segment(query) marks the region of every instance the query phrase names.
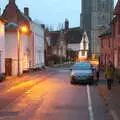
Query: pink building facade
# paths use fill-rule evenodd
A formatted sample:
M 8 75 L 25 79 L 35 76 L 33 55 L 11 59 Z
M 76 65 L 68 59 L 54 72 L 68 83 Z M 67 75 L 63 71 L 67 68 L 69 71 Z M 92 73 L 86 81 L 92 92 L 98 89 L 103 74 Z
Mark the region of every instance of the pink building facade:
M 115 68 L 120 69 L 120 2 L 119 0 L 115 8 L 114 13 L 114 17 L 110 25 L 110 29 L 103 34 L 99 36 L 100 38 L 100 63 L 106 65 L 109 60 L 111 60 L 113 63 L 115 67 Z

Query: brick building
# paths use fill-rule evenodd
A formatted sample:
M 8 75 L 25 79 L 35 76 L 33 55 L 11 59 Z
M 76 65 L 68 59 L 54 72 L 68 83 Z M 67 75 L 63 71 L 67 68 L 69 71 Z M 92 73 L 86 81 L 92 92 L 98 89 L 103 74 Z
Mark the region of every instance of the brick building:
M 119 69 L 120 67 L 120 1 L 118 1 L 116 6 L 114 10 L 114 17 L 110 24 L 111 30 L 110 29 L 108 30 L 104 33 L 99 36 L 100 38 L 100 59 L 102 65 L 102 62 L 105 66 L 106 65 L 109 59 L 110 60 L 114 63 L 115 68 Z

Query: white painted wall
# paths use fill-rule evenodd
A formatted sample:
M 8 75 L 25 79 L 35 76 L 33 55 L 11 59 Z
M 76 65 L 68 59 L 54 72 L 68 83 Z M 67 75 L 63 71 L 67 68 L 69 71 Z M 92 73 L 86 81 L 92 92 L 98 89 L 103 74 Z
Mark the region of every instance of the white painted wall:
M 31 29 L 33 33 L 33 38 L 34 44 L 33 42 L 34 46 L 34 51 L 33 49 L 34 53 L 34 57 L 33 66 L 34 68 L 43 66 L 45 64 L 44 57 L 44 48 L 45 50 L 44 45 L 44 30 L 41 26 L 41 24 L 35 21 L 31 23 Z
M 86 32 L 84 32 L 82 38 L 80 45 L 80 50 L 84 50 L 84 40 L 86 42 L 86 46 L 85 50 L 89 50 L 89 42 L 88 37 Z M 85 36 L 85 37 L 84 38 L 84 36 Z
M 20 58 L 22 62 L 21 64 L 23 65 L 20 65 L 24 67 L 22 68 L 24 71 L 29 70 L 29 66 L 30 67 L 29 65 L 30 53 L 31 52 L 29 46 L 29 36 L 25 35 L 26 34 L 21 34 L 21 48 L 20 46 L 21 50 L 21 56 L 20 54 L 21 58 Z
M 88 56 L 87 57 L 89 48 L 89 42 L 88 37 L 86 32 L 84 32 L 82 38 L 80 45 L 80 49 L 78 57 L 79 59 L 82 58 L 87 58 Z M 86 43 L 85 49 L 84 46 L 84 40 Z
M 79 51 L 80 49 L 80 43 L 70 43 L 72 44 L 68 44 L 68 49 L 71 49 L 75 51 Z
M 6 32 L 5 35 L 5 50 L 6 48 L 5 54 L 5 58 L 12 58 L 12 75 L 17 75 L 17 74 L 18 70 L 17 72 L 18 65 L 17 67 L 18 63 L 17 65 L 18 61 L 17 52 L 17 36 L 15 32 Z
M 5 29 L 4 24 L 0 19 L 0 73 L 5 73 Z
M 18 44 L 17 32 L 6 32 L 5 35 L 5 40 L 6 38 L 5 43 L 5 50 L 6 48 L 5 54 L 5 58 L 12 58 L 12 75 L 17 75 L 18 71 L 18 51 L 17 46 L 18 48 L 17 44 Z M 28 70 L 29 68 L 29 59 L 27 51 L 27 48 L 29 48 L 28 46 L 28 42 L 29 40 L 27 35 L 20 34 L 20 60 L 19 58 L 20 64 L 20 74 L 22 74 L 24 70 Z

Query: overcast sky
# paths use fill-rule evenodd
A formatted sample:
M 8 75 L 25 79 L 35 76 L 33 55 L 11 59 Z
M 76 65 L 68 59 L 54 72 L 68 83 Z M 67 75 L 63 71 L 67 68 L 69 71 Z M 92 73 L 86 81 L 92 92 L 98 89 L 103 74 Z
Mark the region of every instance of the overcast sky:
M 69 19 L 70 25 L 70 27 L 73 27 L 80 26 L 80 21 L 81 3 L 80 5 L 81 0 L 16 0 L 16 3 L 21 10 L 22 12 L 24 8 L 25 7 L 29 7 L 30 9 L 30 15 L 33 20 L 37 19 L 38 20 L 45 24 L 54 26 L 55 29 L 58 25 L 59 24 L 64 23 L 65 18 Z M 7 4 L 9 0 L 0 0 L 0 6 L 2 9 L 3 10 Z M 117 0 L 115 0 L 116 3 Z

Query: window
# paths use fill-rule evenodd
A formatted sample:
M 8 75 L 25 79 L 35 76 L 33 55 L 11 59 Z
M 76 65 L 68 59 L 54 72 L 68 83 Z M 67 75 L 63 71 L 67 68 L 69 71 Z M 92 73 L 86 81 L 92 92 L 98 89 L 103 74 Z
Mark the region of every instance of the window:
M 106 19 L 105 18 L 104 14 L 102 17 L 102 20 Z
M 106 19 L 104 14 L 102 13 L 98 15 L 97 20 L 99 25 L 104 24 L 105 20 Z
M 103 11 L 105 8 L 105 1 L 104 0 L 100 0 L 99 2 L 98 0 L 98 9 L 99 11 Z
M 82 51 L 82 56 L 85 56 L 85 51 Z
M 120 34 L 120 18 L 119 16 L 118 25 L 118 34 Z
M 86 42 L 84 42 L 84 50 L 86 50 Z
M 110 49 L 111 45 L 111 41 L 112 40 L 108 39 L 108 46 Z
M 104 1 L 102 4 L 102 9 L 104 9 L 105 8 Z

